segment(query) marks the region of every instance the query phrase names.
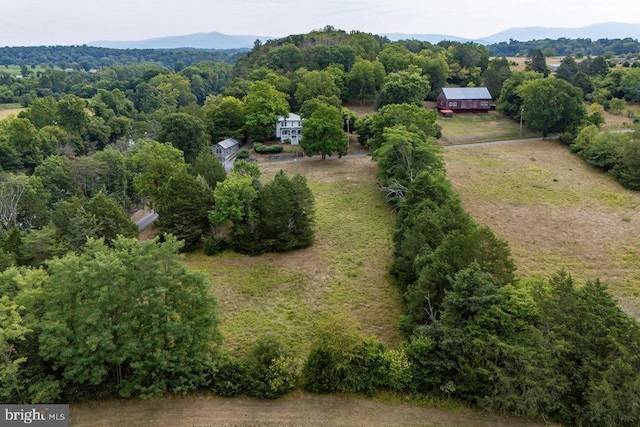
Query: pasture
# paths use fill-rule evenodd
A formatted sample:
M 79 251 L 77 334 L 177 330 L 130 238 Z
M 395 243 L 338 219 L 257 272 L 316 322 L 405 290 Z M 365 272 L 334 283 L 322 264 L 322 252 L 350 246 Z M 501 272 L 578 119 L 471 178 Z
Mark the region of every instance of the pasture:
M 640 318 L 640 213 L 640 193 L 624 189 L 611 177 L 591 168 L 556 140 L 536 140 L 519 143 L 445 150 L 445 157 L 448 176 L 470 214 L 480 223 L 488 225 L 500 236 L 508 241 L 521 278 L 531 278 L 540 275 L 546 277 L 563 267 L 580 281 L 600 279 L 608 285 L 624 310 L 636 318 Z
M 22 72 L 21 70 L 21 66 L 17 64 L 13 64 L 9 65 L 4 65 L 0 66 L 0 74 L 6 74 L 14 76 L 21 76 Z M 34 67 L 29 66 L 28 68 L 29 75 L 34 74 L 34 75 L 39 72 L 44 72 L 47 68 L 38 65 Z
M 183 427 L 206 426 L 216 427 L 231 426 L 267 426 L 272 427 L 317 426 L 372 427 L 403 426 L 428 427 L 452 426 L 469 427 L 531 427 L 544 425 L 519 420 L 514 418 L 467 411 L 451 412 L 444 409 L 423 407 L 400 401 L 378 401 L 357 396 L 329 395 L 313 395 L 305 393 L 295 393 L 278 400 L 262 400 L 243 398 L 224 398 L 206 395 L 176 396 L 150 400 L 132 400 L 96 402 L 71 405 L 70 416 L 70 425 L 75 427 L 139 426 L 160 426 Z

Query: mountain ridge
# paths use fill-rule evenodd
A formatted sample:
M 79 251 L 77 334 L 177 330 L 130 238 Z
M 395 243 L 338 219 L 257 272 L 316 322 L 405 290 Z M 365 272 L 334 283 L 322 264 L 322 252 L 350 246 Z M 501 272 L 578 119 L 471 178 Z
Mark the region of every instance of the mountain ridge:
M 258 39 L 263 42 L 275 37 L 251 35 L 228 35 L 215 31 L 207 33 L 197 33 L 185 35 L 160 37 L 140 40 L 136 41 L 111 41 L 107 40 L 95 41 L 86 44 L 90 46 L 123 49 L 167 49 L 184 48 L 207 49 L 240 49 L 253 47 L 254 42 Z
M 387 37 L 392 41 L 407 39 L 414 39 L 422 41 L 427 41 L 434 44 L 444 40 L 464 42 L 473 42 L 487 45 L 514 40 L 524 42 L 532 40 L 568 38 L 568 39 L 589 38 L 593 40 L 604 39 L 622 39 L 627 38 L 640 39 L 640 23 L 605 22 L 577 28 L 553 27 L 520 27 L 512 28 L 484 37 L 476 39 L 470 39 L 452 35 L 428 34 L 384 33 L 378 35 Z M 256 40 L 263 42 L 280 37 L 249 35 L 229 35 L 214 31 L 207 33 L 197 33 L 179 36 L 160 37 L 134 41 L 111 41 L 105 40 L 89 42 L 88 46 L 125 49 L 161 49 L 184 48 L 209 49 L 237 49 L 252 48 Z

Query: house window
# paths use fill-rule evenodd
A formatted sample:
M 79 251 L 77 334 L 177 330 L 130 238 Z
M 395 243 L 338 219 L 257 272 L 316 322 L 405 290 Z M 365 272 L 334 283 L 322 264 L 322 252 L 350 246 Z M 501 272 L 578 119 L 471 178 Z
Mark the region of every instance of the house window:
M 216 152 L 217 154 L 221 154 L 221 152 L 222 152 L 220 148 L 216 148 Z

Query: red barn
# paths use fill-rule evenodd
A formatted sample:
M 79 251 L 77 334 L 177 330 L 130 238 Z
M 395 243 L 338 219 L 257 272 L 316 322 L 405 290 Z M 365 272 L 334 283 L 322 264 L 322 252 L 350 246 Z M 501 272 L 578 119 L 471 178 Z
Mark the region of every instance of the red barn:
M 479 87 L 475 88 L 443 88 L 437 99 L 437 108 L 441 113 L 446 114 L 449 112 L 456 113 L 487 113 L 491 108 L 492 97 L 486 87 Z

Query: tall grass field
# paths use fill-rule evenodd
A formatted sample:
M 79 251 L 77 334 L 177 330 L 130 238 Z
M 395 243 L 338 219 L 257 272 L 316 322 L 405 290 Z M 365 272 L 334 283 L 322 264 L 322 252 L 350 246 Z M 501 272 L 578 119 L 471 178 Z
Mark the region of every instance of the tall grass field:
M 307 249 L 278 254 L 274 253 L 254 257 L 228 252 L 209 257 L 201 252 L 187 255 L 185 262 L 190 268 L 204 272 L 212 284 L 212 292 L 218 296 L 221 319 L 221 330 L 225 338 L 224 346 L 237 356 L 245 354 L 258 336 L 270 334 L 280 338 L 300 359 L 305 357 L 318 329 L 328 322 L 339 322 L 346 327 L 360 329 L 364 334 L 376 336 L 387 345 L 394 345 L 402 339 L 396 328 L 401 310 L 401 302 L 399 292 L 388 280 L 387 273 L 391 260 L 391 236 L 394 225 L 394 217 L 375 181 L 375 164 L 367 158 L 352 159 L 332 159 L 261 166 L 263 179 L 270 180 L 281 169 L 291 176 L 298 173 L 306 177 L 315 197 L 317 226 L 315 244 Z

